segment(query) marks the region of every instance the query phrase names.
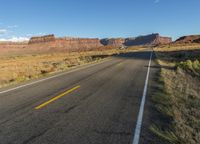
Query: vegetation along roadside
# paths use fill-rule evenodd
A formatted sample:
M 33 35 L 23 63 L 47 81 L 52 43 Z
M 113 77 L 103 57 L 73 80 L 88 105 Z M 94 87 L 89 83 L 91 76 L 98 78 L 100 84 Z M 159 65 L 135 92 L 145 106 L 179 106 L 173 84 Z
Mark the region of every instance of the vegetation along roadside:
M 172 48 L 156 48 L 154 49 L 157 59 L 157 61 L 161 68 L 157 82 L 158 84 L 157 88 L 157 92 L 153 94 L 152 99 L 155 105 L 155 107 L 159 114 L 159 117 L 155 121 L 155 123 L 151 125 L 150 130 L 156 135 L 163 140 L 163 143 L 184 144 L 198 144 L 200 141 L 200 110 L 199 112 L 200 104 L 200 49 L 194 49 L 196 50 L 186 48 L 177 50 Z

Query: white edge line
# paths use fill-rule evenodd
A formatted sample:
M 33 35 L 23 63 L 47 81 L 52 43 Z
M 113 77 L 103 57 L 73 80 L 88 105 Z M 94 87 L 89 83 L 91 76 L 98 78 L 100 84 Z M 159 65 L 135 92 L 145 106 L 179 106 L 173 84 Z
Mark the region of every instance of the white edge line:
M 134 136 L 132 144 L 139 144 L 140 135 L 141 131 L 143 116 L 144 109 L 145 103 L 147 92 L 148 83 L 149 77 L 150 69 L 152 58 L 152 53 L 153 53 L 151 50 L 150 58 L 149 62 L 148 67 L 146 78 L 143 92 L 142 100 L 140 106 L 139 112 L 136 125 Z
M 103 63 L 108 61 L 112 59 L 108 59 L 104 60 L 100 62 L 88 64 L 84 65 L 86 66 L 82 65 L 82 67 L 76 68 L 75 67 L 73 71 L 73 69 L 63 73 L 55 75 L 50 77 L 44 78 L 40 80 L 35 81 L 30 83 L 15 87 L 7 90 L 1 91 L 0 90 L 0 94 L 6 93 L 11 91 L 19 89 L 27 86 L 42 82 L 53 78 L 59 77 L 66 74 L 74 72 L 80 70 L 90 67 Z

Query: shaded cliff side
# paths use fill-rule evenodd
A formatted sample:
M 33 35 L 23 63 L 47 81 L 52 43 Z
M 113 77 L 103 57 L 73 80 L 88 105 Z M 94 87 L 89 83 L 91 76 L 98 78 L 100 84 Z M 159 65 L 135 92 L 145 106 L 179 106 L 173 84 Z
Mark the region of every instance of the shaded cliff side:
M 168 37 L 163 37 L 158 34 L 153 34 L 149 35 L 141 36 L 134 38 L 129 38 L 125 39 L 125 43 L 123 43 L 127 46 L 131 46 L 142 45 L 150 45 L 165 44 L 170 43 L 172 42 L 172 38 Z
M 174 43 L 177 44 L 183 44 L 196 43 L 200 43 L 200 35 L 190 35 L 188 36 L 184 36 L 177 39 Z
M 100 40 L 101 44 L 106 45 L 117 47 L 120 47 L 124 45 L 125 39 L 121 38 L 112 38 L 108 39 L 110 38 L 104 38 L 106 39 L 102 39 Z
M 170 37 L 166 37 L 160 36 L 160 35 L 156 33 L 157 34 L 152 34 L 143 36 L 128 38 L 110 38 L 112 39 L 105 38 L 107 39 L 102 39 L 101 42 L 103 45 L 110 45 L 114 46 L 119 47 L 123 45 L 125 46 L 129 46 L 146 45 L 152 45 L 163 44 L 167 44 L 172 42 L 172 38 Z
M 34 37 L 30 38 L 29 42 L 27 43 L 29 44 L 33 44 L 42 43 L 56 41 L 56 39 L 54 35 L 52 33 L 51 35 L 47 35 L 38 37 Z

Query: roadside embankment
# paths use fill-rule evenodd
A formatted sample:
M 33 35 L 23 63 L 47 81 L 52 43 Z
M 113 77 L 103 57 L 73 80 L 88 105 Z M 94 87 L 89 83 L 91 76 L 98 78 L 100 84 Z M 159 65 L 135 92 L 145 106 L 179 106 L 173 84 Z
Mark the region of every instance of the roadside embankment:
M 155 48 L 154 50 L 156 54 L 157 60 L 161 68 L 158 80 L 158 87 L 157 92 L 153 94 L 152 99 L 159 114 L 154 124 L 150 127 L 151 131 L 162 139 L 165 143 L 192 144 L 198 144 L 200 140 L 200 110 L 199 112 L 200 104 L 200 55 L 200 49 L 185 48 L 181 49 L 171 47 L 173 48 Z

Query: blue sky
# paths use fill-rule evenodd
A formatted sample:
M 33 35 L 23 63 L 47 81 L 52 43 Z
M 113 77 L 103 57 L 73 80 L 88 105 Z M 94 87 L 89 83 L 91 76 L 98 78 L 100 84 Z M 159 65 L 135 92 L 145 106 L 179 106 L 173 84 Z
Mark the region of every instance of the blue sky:
M 193 34 L 200 34 L 200 0 L 0 0 L 0 39 L 21 39 L 35 35 L 54 34 L 57 36 L 92 37 L 97 37 L 101 38 L 110 37 L 131 37 L 153 33 L 159 33 L 165 36 L 170 36 L 174 39 L 178 38 L 179 36 Z

